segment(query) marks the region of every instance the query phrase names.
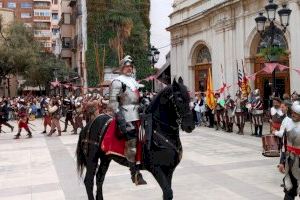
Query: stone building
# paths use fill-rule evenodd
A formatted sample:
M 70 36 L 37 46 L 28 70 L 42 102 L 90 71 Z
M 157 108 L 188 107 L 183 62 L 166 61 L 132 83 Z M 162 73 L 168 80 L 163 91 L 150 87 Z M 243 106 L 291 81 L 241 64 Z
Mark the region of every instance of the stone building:
M 237 62 L 241 70 L 243 60 L 246 73 L 251 74 L 257 72 L 263 68 L 265 60 L 257 55 L 262 45 L 269 36 L 261 38 L 257 31 L 255 19 L 258 15 L 258 11 L 263 11 L 268 2 L 268 0 L 175 0 L 173 6 L 174 10 L 170 16 L 171 24 L 167 29 L 171 34 L 171 77 L 182 76 L 191 91 L 205 91 L 208 69 L 212 70 L 214 89 L 219 89 L 224 81 L 229 85 L 235 85 L 228 90 L 233 96 L 239 87 L 235 84 L 238 82 Z M 281 58 L 280 63 L 290 67 L 300 67 L 300 57 L 297 52 L 300 52 L 300 1 L 296 0 L 283 1 L 279 0 L 273 1 L 280 6 L 285 2 L 292 11 L 290 19 L 290 24 L 285 34 L 279 30 L 275 37 L 275 41 L 282 47 L 286 48 L 288 55 Z M 282 72 L 276 71 L 276 84 L 281 93 L 290 93 L 294 91 L 300 92 L 299 86 L 300 82 L 300 76 L 292 70 L 286 70 Z M 259 88 L 265 100 L 271 94 L 272 74 L 263 73 L 259 73 L 256 77 L 255 81 L 251 81 L 252 88 Z M 274 23 L 280 27 L 279 15 Z M 222 81 L 222 73 L 224 77 Z

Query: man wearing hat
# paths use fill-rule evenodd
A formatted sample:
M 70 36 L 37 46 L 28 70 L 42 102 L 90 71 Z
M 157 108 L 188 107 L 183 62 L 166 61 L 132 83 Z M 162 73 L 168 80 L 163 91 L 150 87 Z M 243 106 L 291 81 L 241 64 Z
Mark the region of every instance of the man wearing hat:
M 228 94 L 225 103 L 225 108 L 224 115 L 226 130 L 228 132 L 233 132 L 234 113 L 234 109 L 235 105 L 234 104 L 234 100 L 232 99 L 230 94 Z
M 133 63 L 131 56 L 127 56 L 121 60 L 120 75 L 112 81 L 111 87 L 110 89 L 109 106 L 112 110 L 117 122 L 120 131 L 126 139 L 125 155 L 130 164 L 131 178 L 134 184 L 139 185 L 146 184 L 146 182 L 143 178 L 136 163 L 137 142 L 138 136 L 138 130 L 140 118 L 138 112 L 140 95 L 139 97 L 139 89 L 141 86 L 135 79 L 133 76 L 133 72 L 134 68 Z
M 256 89 L 253 94 L 254 96 L 254 98 L 251 107 L 251 111 L 253 119 L 255 130 L 254 136 L 260 137 L 262 136 L 263 126 L 263 113 L 264 115 L 263 107 L 263 103 L 261 99 L 260 94 L 258 89 Z
M 284 200 L 294 200 L 296 196 L 300 195 L 300 138 L 300 103 L 299 101 L 295 101 L 292 106 L 292 120 L 288 120 L 286 127 L 287 147 L 285 162 L 285 176 L 283 180 L 284 182 L 284 189 L 285 195 Z

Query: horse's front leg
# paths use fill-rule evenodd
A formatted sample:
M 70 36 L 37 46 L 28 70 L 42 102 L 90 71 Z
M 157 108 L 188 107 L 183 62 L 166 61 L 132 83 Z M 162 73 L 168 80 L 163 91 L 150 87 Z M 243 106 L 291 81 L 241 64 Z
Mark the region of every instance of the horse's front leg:
M 103 200 L 103 193 L 102 189 L 106 173 L 107 173 L 109 166 L 111 160 L 106 157 L 105 155 L 100 158 L 101 162 L 96 175 L 96 179 L 97 189 L 96 200 Z
M 86 173 L 85 177 L 84 182 L 86 189 L 88 197 L 88 200 L 95 200 L 93 192 L 94 182 L 94 178 L 96 171 L 98 163 L 98 159 L 97 161 L 93 159 L 88 159 L 87 162 Z
M 170 177 L 169 175 L 169 178 L 162 169 L 162 168 L 158 166 L 154 166 L 152 167 L 151 168 L 151 172 L 156 180 L 160 186 L 163 192 L 163 200 L 172 200 L 173 198 L 173 191 L 170 184 L 171 182 L 172 176 Z

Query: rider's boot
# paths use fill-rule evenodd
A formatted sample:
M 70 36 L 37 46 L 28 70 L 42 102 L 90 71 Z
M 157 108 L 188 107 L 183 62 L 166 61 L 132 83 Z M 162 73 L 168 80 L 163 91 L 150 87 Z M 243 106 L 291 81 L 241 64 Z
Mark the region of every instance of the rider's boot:
M 142 174 L 139 171 L 137 166 L 136 165 L 136 160 L 135 160 L 137 149 L 136 151 L 137 141 L 136 139 L 131 139 L 127 141 L 126 140 L 125 149 L 125 155 L 130 164 L 129 165 L 131 173 L 131 176 L 132 182 L 136 184 L 137 185 L 143 185 L 148 183 L 143 179 L 143 178 Z

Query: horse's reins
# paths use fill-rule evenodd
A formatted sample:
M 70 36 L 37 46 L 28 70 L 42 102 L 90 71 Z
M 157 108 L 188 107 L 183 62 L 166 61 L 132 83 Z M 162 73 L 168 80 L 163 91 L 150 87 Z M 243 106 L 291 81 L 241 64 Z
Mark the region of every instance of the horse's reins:
M 153 119 L 157 122 L 164 125 L 169 127 L 174 130 L 177 131 L 179 130 L 179 126 L 180 126 L 182 122 L 182 118 L 178 110 L 177 106 L 175 102 L 174 96 L 173 94 L 169 97 L 169 101 L 170 99 L 172 103 L 176 114 L 177 116 L 176 122 L 178 126 L 177 127 L 173 126 L 170 125 L 160 120 L 155 116 L 153 116 Z M 181 154 L 180 148 L 178 148 L 164 136 L 157 131 L 153 131 L 155 135 L 156 135 L 163 141 L 176 151 L 180 156 Z

